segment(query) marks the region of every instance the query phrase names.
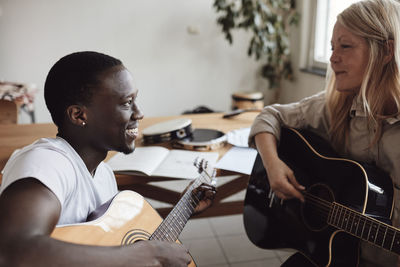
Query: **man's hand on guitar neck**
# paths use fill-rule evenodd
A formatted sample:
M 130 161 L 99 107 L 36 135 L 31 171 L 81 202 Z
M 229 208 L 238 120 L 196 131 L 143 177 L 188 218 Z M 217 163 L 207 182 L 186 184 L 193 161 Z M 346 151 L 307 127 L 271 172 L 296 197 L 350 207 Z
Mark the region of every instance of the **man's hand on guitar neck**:
M 216 187 L 205 183 L 202 183 L 197 187 L 192 190 L 192 195 L 194 195 L 200 200 L 194 211 L 193 215 L 196 214 L 200 213 L 205 210 L 211 206 L 215 197 L 215 195 L 217 191 Z M 195 181 L 196 180 L 192 180 L 182 193 L 181 196 L 183 196 L 192 185 Z
M 193 214 L 197 214 L 203 211 L 212 205 L 212 203 L 215 197 L 216 191 L 217 193 L 216 187 L 203 183 L 198 187 L 194 189 L 193 188 L 192 194 L 198 196 L 200 200 Z
M 292 170 L 278 157 L 277 150 L 277 143 L 276 139 L 273 135 L 269 133 L 264 132 L 256 135 L 255 140 L 256 145 L 262 159 L 264 167 L 267 171 L 270 187 L 277 197 L 283 200 L 293 198 L 297 198 L 304 202 L 304 197 L 301 191 L 305 190 L 305 187 L 299 184 L 296 179 Z

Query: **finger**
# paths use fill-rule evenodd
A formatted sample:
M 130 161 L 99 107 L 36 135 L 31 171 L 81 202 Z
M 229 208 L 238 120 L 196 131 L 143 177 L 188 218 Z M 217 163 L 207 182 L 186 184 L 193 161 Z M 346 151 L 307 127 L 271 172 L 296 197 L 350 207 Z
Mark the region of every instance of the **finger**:
M 202 201 L 199 205 L 203 205 L 201 207 L 203 208 L 211 206 L 213 202 L 211 201 L 213 200 L 207 199 L 203 200 Z
M 304 202 L 304 197 L 294 186 L 290 185 L 287 190 L 283 192 L 287 197 L 288 198 L 297 198 L 303 202 Z
M 303 185 L 299 184 L 296 178 L 295 177 L 293 172 L 292 172 L 288 174 L 287 177 L 290 182 L 296 189 L 301 190 L 299 191 L 305 190 L 305 187 Z
M 283 182 L 278 185 L 275 185 L 273 188 L 271 185 L 271 188 L 277 197 L 284 200 L 292 198 L 297 198 L 301 200 L 302 201 L 304 200 L 302 195 L 288 180 Z
M 202 193 L 211 192 L 215 192 L 217 191 L 215 187 L 210 185 L 204 184 L 201 185 L 194 189 L 193 190 L 192 192 L 195 194 L 200 193 L 198 192 Z
M 215 196 L 216 195 L 211 192 L 207 191 L 208 192 L 203 193 L 200 195 L 196 195 L 196 196 L 200 202 L 200 203 L 202 202 L 206 202 L 208 205 L 212 203 L 215 197 Z
M 215 198 L 216 192 L 217 191 L 211 190 L 207 191 L 205 193 L 205 198 L 213 200 Z
M 202 190 L 216 190 L 216 187 L 212 185 L 204 183 L 202 183 L 198 188 Z
M 305 187 L 299 184 L 296 179 L 293 173 L 291 173 L 287 175 L 289 181 L 289 185 L 288 189 L 290 194 L 295 197 L 299 199 L 303 202 L 304 202 L 304 197 L 302 193 L 300 191 L 306 190 L 305 189 Z
M 189 264 L 192 260 L 191 255 L 190 257 L 189 251 L 185 246 L 181 244 L 175 243 L 172 242 L 172 244 L 176 246 L 176 245 L 180 246 L 178 248 L 178 250 L 183 250 L 184 254 L 180 254 L 183 256 L 181 256 L 183 261 L 187 263 L 186 264 L 185 266 L 189 265 Z
M 277 198 L 285 200 L 288 199 L 286 195 L 279 191 L 274 191 L 275 195 Z

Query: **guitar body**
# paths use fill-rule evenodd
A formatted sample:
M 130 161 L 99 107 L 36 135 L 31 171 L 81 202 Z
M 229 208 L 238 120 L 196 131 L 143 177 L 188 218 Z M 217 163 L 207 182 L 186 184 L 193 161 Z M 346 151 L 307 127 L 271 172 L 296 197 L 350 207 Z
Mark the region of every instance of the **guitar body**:
M 252 243 L 262 248 L 273 249 L 292 248 L 303 254 L 309 261 L 311 266 L 357 266 L 359 259 L 359 239 L 328 224 L 327 218 L 307 200 L 303 203 L 296 199 L 287 200 L 282 202 L 274 197 L 271 201 L 269 182 L 259 154 L 255 162 L 249 182 L 246 194 L 244 208 L 244 223 L 247 234 Z M 336 154 L 324 140 L 311 132 L 282 128 L 281 138 L 278 151 L 280 157 L 294 172 L 295 176 L 299 183 L 305 186 L 308 193 L 321 199 L 328 203 L 335 202 L 387 224 L 391 224 L 390 220 L 393 206 L 393 187 L 390 177 L 385 173 L 370 165 L 362 165 L 354 161 L 340 158 Z M 345 227 L 347 222 L 343 221 Z
M 140 240 L 148 240 L 153 232 L 156 230 L 163 220 L 160 216 L 141 195 L 132 191 L 122 191 L 114 197 L 105 213 L 100 217 L 92 221 L 83 223 L 56 227 L 50 237 L 68 242 L 88 245 L 109 246 L 113 246 L 128 245 Z M 190 266 L 196 266 L 192 260 Z

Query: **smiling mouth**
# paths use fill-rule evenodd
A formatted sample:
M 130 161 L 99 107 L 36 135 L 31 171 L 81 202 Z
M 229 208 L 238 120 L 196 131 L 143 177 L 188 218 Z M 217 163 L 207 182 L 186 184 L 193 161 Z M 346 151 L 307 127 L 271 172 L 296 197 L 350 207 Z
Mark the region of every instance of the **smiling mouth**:
M 125 131 L 127 135 L 134 137 L 135 137 L 137 136 L 139 131 L 138 132 L 138 128 L 130 128 L 132 129 L 128 129 Z

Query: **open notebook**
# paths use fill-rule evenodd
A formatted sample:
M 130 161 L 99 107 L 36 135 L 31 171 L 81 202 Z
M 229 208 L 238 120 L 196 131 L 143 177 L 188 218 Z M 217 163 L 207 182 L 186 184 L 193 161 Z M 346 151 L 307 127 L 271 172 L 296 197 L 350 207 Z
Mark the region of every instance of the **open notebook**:
M 145 147 L 137 147 L 133 153 L 126 155 L 122 153 L 118 153 L 115 155 L 107 162 L 115 172 L 119 173 L 136 174 L 141 174 L 151 176 L 172 177 L 186 179 L 196 179 L 199 175 L 197 169 L 193 164 L 196 158 L 207 160 L 209 164 L 214 165 L 218 158 L 219 154 L 216 152 L 202 152 L 183 150 L 172 150 L 159 146 L 149 146 Z

